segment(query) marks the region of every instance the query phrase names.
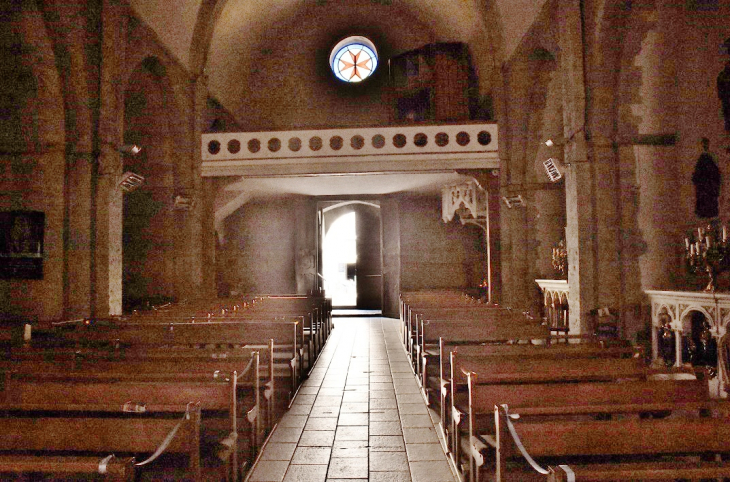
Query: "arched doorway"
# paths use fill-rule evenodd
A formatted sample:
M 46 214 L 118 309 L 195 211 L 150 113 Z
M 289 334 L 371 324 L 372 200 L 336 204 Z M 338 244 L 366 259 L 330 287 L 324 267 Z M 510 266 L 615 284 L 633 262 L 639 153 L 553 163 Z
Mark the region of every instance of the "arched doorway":
M 355 308 L 365 310 L 382 310 L 382 232 L 379 202 L 354 200 L 319 202 L 320 238 L 320 258 L 319 271 L 326 295 L 333 298 L 333 306 Z
M 123 208 L 123 273 L 122 286 L 123 308 L 126 312 L 150 304 L 156 304 L 175 299 L 178 293 L 176 270 L 176 257 L 177 237 L 169 233 L 178 233 L 180 229 L 172 209 L 172 203 L 178 182 L 178 174 L 172 149 L 175 144 L 174 113 L 165 67 L 155 57 L 148 57 L 142 61 L 130 78 L 124 101 L 124 144 L 142 146 L 142 151 L 135 155 L 124 153 L 123 171 L 138 174 L 144 178 L 144 183 L 133 191 L 125 193 Z

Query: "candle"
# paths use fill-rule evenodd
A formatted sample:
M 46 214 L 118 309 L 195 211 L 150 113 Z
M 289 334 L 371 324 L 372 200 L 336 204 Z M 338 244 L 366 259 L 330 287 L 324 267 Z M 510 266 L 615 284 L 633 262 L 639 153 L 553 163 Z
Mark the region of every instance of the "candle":
M 710 248 L 711 244 L 711 240 L 710 236 L 706 236 L 705 241 L 706 247 L 709 248 Z
M 690 249 L 690 245 L 689 238 L 687 237 L 685 237 L 685 241 L 686 249 Z
M 23 340 L 28 343 L 31 339 L 31 325 L 26 323 L 24 326 Z
M 723 225 L 722 228 L 722 239 L 723 243 L 727 241 L 727 229 L 725 225 Z

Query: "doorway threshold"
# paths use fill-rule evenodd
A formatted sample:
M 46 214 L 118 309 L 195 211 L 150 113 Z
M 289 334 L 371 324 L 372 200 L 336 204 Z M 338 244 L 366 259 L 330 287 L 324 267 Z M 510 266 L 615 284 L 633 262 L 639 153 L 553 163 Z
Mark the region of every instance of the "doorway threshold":
M 382 316 L 382 310 L 370 310 L 350 308 L 332 308 L 332 317 L 378 317 Z

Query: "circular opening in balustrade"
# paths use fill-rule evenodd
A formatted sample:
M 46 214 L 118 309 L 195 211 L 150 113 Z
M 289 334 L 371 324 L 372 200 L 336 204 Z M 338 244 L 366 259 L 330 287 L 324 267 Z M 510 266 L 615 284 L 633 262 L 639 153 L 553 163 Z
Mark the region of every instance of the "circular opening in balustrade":
M 489 145 L 491 142 L 491 134 L 487 131 L 480 131 L 478 134 L 478 143 L 484 146 Z
M 302 140 L 297 137 L 292 137 L 294 138 L 290 138 L 288 142 L 288 146 L 291 151 L 296 152 L 300 150 L 301 148 L 301 141 Z
M 268 149 L 272 152 L 277 152 L 281 147 L 281 143 L 280 139 L 276 138 L 273 138 L 268 141 Z
M 260 150 L 261 146 L 261 144 L 259 140 L 254 138 L 248 141 L 248 150 L 252 153 L 256 153 Z
M 356 135 L 351 138 L 351 147 L 356 150 L 360 149 L 364 146 L 365 142 L 363 137 L 359 135 Z
M 343 144 L 343 138 L 339 136 L 333 136 L 330 140 L 330 145 L 331 149 L 336 150 L 338 150 L 342 148 Z
M 213 140 L 208 143 L 208 152 L 213 155 L 219 154 L 221 146 L 220 142 L 216 140 Z
M 315 151 L 317 151 L 321 149 L 323 145 L 323 142 L 321 138 L 317 136 L 315 136 L 309 139 L 309 146 L 310 150 Z
M 407 140 L 405 135 L 401 134 L 396 134 L 393 138 L 393 145 L 397 148 L 403 148 L 406 144 Z
M 462 131 L 457 134 L 456 139 L 457 144 L 461 146 L 465 146 L 469 144 L 470 142 L 470 137 L 468 133 L 464 131 Z
M 426 134 L 422 133 L 417 133 L 414 137 L 414 144 L 419 147 L 423 147 L 427 145 L 428 142 L 428 138 Z
M 441 132 L 436 134 L 435 138 L 435 142 L 437 146 L 441 147 L 445 147 L 449 142 L 449 135 L 443 132 Z
M 385 140 L 384 136 L 378 134 L 372 137 L 372 146 L 377 149 L 383 148 L 385 144 Z
M 238 153 L 240 151 L 241 147 L 240 141 L 233 139 L 228 142 L 227 147 L 229 153 L 234 154 Z

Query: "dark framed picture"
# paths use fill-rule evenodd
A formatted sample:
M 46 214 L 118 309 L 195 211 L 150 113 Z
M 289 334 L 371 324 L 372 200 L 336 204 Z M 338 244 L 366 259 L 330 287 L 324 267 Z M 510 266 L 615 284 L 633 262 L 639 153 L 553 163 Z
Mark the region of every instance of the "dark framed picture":
M 43 279 L 43 261 L 44 243 L 45 213 L 37 211 L 0 211 L 0 252 L 0 279 Z

